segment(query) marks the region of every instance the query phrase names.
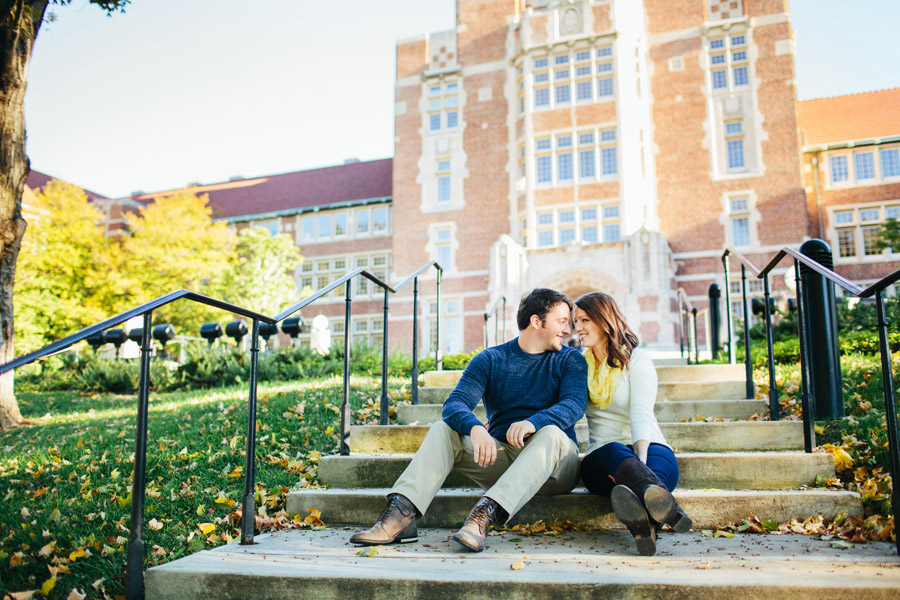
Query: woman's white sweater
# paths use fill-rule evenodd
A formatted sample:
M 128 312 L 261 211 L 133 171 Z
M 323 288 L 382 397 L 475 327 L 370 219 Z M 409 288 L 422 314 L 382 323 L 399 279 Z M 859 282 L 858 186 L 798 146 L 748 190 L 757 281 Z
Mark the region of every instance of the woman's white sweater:
M 588 401 L 586 410 L 589 432 L 589 443 L 587 454 L 611 442 L 618 442 L 628 445 L 642 439 L 647 441 L 668 445 L 659 427 L 654 411 L 658 382 L 656 370 L 649 355 L 642 348 L 635 348 L 632 353 L 628 369 L 623 371 L 617 388 L 611 399 L 610 405 L 602 410 Z

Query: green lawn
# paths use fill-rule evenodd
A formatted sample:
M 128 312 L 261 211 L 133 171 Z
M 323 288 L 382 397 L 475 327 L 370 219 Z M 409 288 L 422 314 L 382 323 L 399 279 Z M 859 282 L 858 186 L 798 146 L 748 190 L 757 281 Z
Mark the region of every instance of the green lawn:
M 123 594 L 136 420 L 136 396 L 52 392 L 18 394 L 22 414 L 36 423 L 0 435 L 0 595 L 42 589 L 52 598 L 68 598 L 74 589 L 90 598 L 114 598 Z M 146 567 L 240 538 L 237 512 L 243 492 L 248 389 L 246 385 L 202 391 L 152 394 L 150 401 L 145 541 L 147 549 Z M 317 485 L 318 455 L 337 452 L 342 383 L 338 377 L 293 383 L 260 384 L 257 433 L 257 524 L 265 528 L 322 526 L 312 515 L 287 515 L 283 509 L 286 493 L 293 488 Z M 354 377 L 351 381 L 353 423 L 376 423 L 379 416 L 380 380 Z M 409 381 L 397 379 L 390 384 L 391 406 L 409 396 Z

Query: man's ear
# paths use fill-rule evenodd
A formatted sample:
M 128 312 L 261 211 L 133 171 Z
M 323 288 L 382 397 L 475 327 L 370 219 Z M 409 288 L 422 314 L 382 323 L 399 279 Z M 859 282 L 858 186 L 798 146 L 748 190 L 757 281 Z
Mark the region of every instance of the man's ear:
M 536 329 L 541 329 L 543 324 L 539 316 L 537 315 L 532 315 L 530 318 L 530 326 Z

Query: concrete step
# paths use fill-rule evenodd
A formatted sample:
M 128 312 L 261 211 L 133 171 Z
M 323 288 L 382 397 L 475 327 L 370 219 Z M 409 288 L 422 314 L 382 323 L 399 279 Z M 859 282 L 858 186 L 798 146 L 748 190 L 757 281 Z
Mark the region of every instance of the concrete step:
M 841 513 L 863 516 L 863 508 L 859 495 L 853 492 L 812 489 L 807 490 L 676 490 L 674 495 L 698 528 L 707 528 L 742 521 L 751 514 L 765 520 L 775 519 L 780 522 L 796 519 L 802 520 L 817 513 L 829 519 Z M 285 506 L 289 513 L 307 514 L 311 508 L 321 510 L 321 519 L 328 524 L 348 524 L 368 527 L 377 519 L 384 506 L 388 488 L 373 488 L 359 489 L 334 488 L 325 490 L 304 490 L 289 492 Z M 610 507 L 609 499 L 592 495 L 582 488 L 569 494 L 550 496 L 535 496 L 512 518 L 512 523 L 532 523 L 536 521 L 570 520 L 576 528 L 592 527 L 607 528 L 620 526 Z M 479 489 L 442 489 L 418 523 L 423 527 L 458 527 L 484 492 Z
M 660 401 L 655 404 L 655 415 L 660 422 L 678 422 L 699 417 L 725 418 L 739 420 L 767 411 L 766 400 L 746 399 L 736 400 L 700 400 Z M 421 403 L 421 395 L 419 405 L 397 405 L 398 423 L 403 424 L 429 424 L 441 419 L 441 404 Z M 476 416 L 483 421 L 486 417 L 484 407 L 480 404 L 474 411 Z M 423 388 L 420 392 L 426 390 L 449 390 L 453 388 Z
M 708 365 L 656 365 L 658 378 L 661 383 L 676 382 L 717 382 L 730 380 L 744 382 L 745 378 L 745 368 L 743 364 L 710 364 Z M 463 370 L 445 370 L 443 371 L 428 371 L 424 373 L 424 387 L 451 387 L 456 385 Z
M 746 391 L 743 381 L 720 381 L 716 382 L 680 382 L 662 383 L 658 385 L 657 402 L 706 399 L 727 400 L 745 399 Z M 452 390 L 454 386 L 434 386 L 430 387 L 420 387 L 418 391 L 418 404 L 442 404 Z
M 818 476 L 832 477 L 835 473 L 834 459 L 828 453 L 807 454 L 800 452 L 773 452 L 769 453 L 683 453 L 677 455 L 680 477 L 678 485 L 679 489 L 702 489 L 713 488 L 736 489 L 788 489 L 814 485 Z M 410 461 L 412 455 L 371 455 L 353 454 L 349 456 L 329 456 L 321 458 L 319 464 L 319 482 L 329 487 L 348 488 L 391 487 Z M 454 470 L 444 483 L 444 488 L 468 488 L 476 484 Z
M 540 535 L 525 537 L 514 530 L 489 537 L 485 552 L 473 556 L 450 539 L 455 529 L 419 528 L 419 543 L 372 548 L 372 556 L 358 556 L 359 548 L 347 544 L 351 531 L 331 528 L 319 531 L 286 530 L 256 536 L 254 545 L 231 544 L 202 552 L 147 570 L 145 586 L 147 600 L 206 600 L 210 598 L 252 598 L 256 600 L 280 600 L 286 598 L 408 600 L 422 598 L 480 600 L 558 600 L 674 598 L 681 600 L 788 598 L 792 600 L 835 600 L 855 597 L 880 600 L 900 597 L 900 570 L 889 542 L 872 542 L 847 549 L 835 549 L 815 536 L 735 534 L 734 539 L 707 537 L 698 532 L 660 535 L 656 556 L 637 557 L 631 537 L 625 530 L 587 531 L 563 531 L 556 536 Z M 521 560 L 521 569 L 509 568 Z
M 769 451 L 780 450 L 797 450 L 803 447 L 802 423 L 798 421 L 734 421 L 720 422 L 661 423 L 660 427 L 667 441 L 674 449 L 684 452 Z M 425 425 L 351 426 L 349 444 L 352 453 L 371 454 L 415 454 L 429 427 Z M 575 426 L 581 452 L 587 448 L 588 432 L 586 423 L 580 423 Z

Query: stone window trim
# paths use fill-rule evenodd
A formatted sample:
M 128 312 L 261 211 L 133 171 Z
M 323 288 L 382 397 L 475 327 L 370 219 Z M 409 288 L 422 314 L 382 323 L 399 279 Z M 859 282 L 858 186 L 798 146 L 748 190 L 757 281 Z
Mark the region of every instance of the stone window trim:
M 824 173 L 824 190 L 869 186 L 900 182 L 900 143 L 859 146 L 850 148 L 830 150 L 824 153 L 822 162 Z
M 747 250 L 760 248 L 758 233 L 758 225 L 762 220 L 761 215 L 757 207 L 757 195 L 753 189 L 725 192 L 720 198 L 721 214 L 719 221 L 723 228 L 724 246 Z M 743 240 L 735 238 L 739 235 L 746 236 Z
M 516 63 L 517 83 L 517 97 L 522 99 L 520 107 L 536 111 L 550 110 L 574 105 L 615 101 L 615 87 L 616 61 L 613 41 L 610 37 L 594 40 L 593 45 L 577 45 L 573 47 L 563 44 L 524 55 Z
M 429 224 L 427 231 L 427 240 L 425 250 L 430 260 L 440 262 L 444 275 L 458 271 L 456 262 L 459 245 L 457 234 L 457 221 L 444 221 Z M 449 261 L 445 258 L 449 254 Z
M 619 159 L 618 132 L 615 125 L 548 132 L 536 134 L 529 145 L 532 149 L 533 158 L 531 179 L 535 188 L 556 187 L 619 180 Z
M 875 252 L 870 245 L 881 226 L 889 217 L 900 219 L 900 199 L 881 202 L 831 206 L 827 208 L 828 227 L 826 231 L 826 238 L 831 246 L 835 264 L 845 264 L 892 261 L 897 260 L 896 254 L 889 249 Z
M 523 224 L 523 232 L 527 233 L 527 226 L 533 223 L 534 244 L 530 249 L 556 249 L 572 245 L 615 243 L 621 241 L 621 213 L 619 199 L 594 200 L 572 204 L 552 205 L 540 206 L 535 209 L 533 218 L 529 218 L 525 213 L 520 214 L 520 220 Z M 524 235 L 523 239 L 527 240 L 528 235 Z
M 390 204 L 385 203 L 352 208 L 316 210 L 298 215 L 294 230 L 295 243 L 300 246 L 373 237 L 383 237 L 392 235 L 392 213 Z
M 712 94 L 720 94 L 749 89 L 753 80 L 752 66 L 755 50 L 752 45 L 750 31 L 731 28 L 727 31 L 722 28 L 714 28 L 707 31 L 704 49 L 708 91 Z

